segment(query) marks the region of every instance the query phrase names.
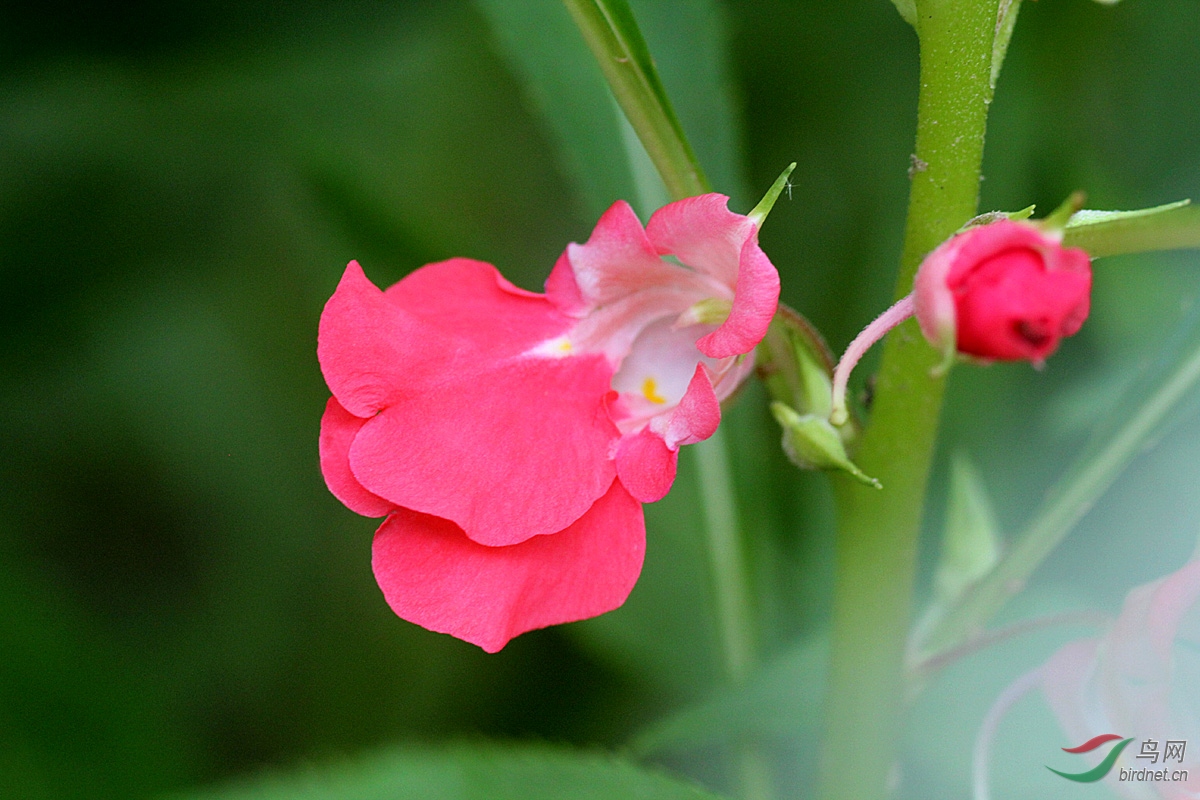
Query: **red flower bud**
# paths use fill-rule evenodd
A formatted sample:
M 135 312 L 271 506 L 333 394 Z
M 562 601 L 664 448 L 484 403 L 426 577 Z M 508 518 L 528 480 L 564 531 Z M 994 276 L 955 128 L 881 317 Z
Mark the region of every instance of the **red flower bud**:
M 1061 237 L 1045 232 L 1034 224 L 1005 220 L 968 229 L 943 243 L 926 258 L 916 276 L 914 288 L 915 313 L 925 336 L 935 346 L 988 360 L 1028 360 L 1039 363 L 1056 349 L 1061 338 L 1077 332 L 1089 313 L 1091 276 L 1089 256 L 1081 249 L 1061 247 Z

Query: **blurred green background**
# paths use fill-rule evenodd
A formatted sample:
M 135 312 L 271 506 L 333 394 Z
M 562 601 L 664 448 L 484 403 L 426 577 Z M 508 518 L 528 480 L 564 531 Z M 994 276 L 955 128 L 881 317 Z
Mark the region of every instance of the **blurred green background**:
M 0 8 L 0 716 L 0 798 L 144 798 L 275 767 L 321 763 L 390 745 L 487 738 L 616 747 L 661 716 L 718 691 L 720 669 L 690 462 L 670 497 L 650 509 L 646 572 L 625 608 L 598 620 L 527 634 L 496 656 L 394 618 L 369 573 L 372 521 L 351 514 L 325 490 L 316 459 L 317 426 L 327 393 L 314 356 L 317 319 L 349 259 L 384 286 L 425 262 L 460 255 L 492 261 L 518 284 L 537 289 L 567 241 L 581 241 L 629 174 L 588 186 L 541 94 L 521 65 L 521 23 L 548 60 L 583 47 L 558 5 L 532 2 L 220 2 L 10 2 Z M 917 86 L 916 38 L 885 0 L 704 2 L 641 0 L 633 5 L 700 156 L 737 211 L 746 211 L 790 160 L 799 164 L 761 239 L 783 277 L 783 299 L 815 321 L 837 351 L 889 301 L 902 232 Z M 1089 190 L 1092 208 L 1132 208 L 1200 195 L 1200 7 L 1195 0 L 1131 0 L 1111 8 L 1083 0 L 1025 3 L 993 108 L 982 208 L 1052 207 L 1076 187 Z M 931 545 L 937 539 L 946 456 L 962 449 L 979 465 L 1007 530 L 1016 530 L 1135 373 L 1185 321 L 1200 289 L 1200 256 L 1182 253 L 1098 261 L 1092 320 L 1039 374 L 1023 364 L 956 370 L 929 519 Z M 759 599 L 759 641 L 790 699 L 766 696 L 700 722 L 702 742 L 639 750 L 720 790 L 728 784 L 717 727 L 743 715 L 776 756 L 782 796 L 803 796 L 811 763 L 819 657 L 811 652 L 829 610 L 832 509 L 824 478 L 795 471 L 779 453 L 760 389 L 752 386 L 728 421 Z M 1090 606 L 1114 612 L 1129 588 L 1178 568 L 1196 543 L 1200 420 L 1189 406 L 1042 569 L 1008 616 Z M 958 797 L 966 793 L 970 738 L 996 693 L 1077 631 L 1052 631 L 957 665 L 932 685 L 913 713 L 901 787 L 904 797 Z M 1001 747 L 1035 765 L 995 776 L 1009 791 L 1045 791 L 1039 758 L 1061 744 L 1050 714 L 1033 701 L 1019 708 Z M 613 109 L 601 104 L 595 128 L 601 152 Z M 791 721 L 761 720 L 765 707 L 792 713 Z M 573 76 L 562 72 L 557 99 L 570 98 Z

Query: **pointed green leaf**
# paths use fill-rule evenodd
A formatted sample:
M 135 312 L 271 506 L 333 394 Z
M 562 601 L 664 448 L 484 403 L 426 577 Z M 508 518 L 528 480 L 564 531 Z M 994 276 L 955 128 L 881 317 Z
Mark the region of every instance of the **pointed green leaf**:
M 1021 0 L 1000 0 L 995 37 L 993 44 L 993 54 L 991 68 L 990 85 L 994 91 L 998 80 L 1019 12 Z
M 1132 211 L 1106 211 L 1084 210 L 1077 212 L 1067 224 L 1064 233 L 1064 245 L 1083 248 L 1094 258 L 1147 251 L 1192 248 L 1200 247 L 1200 208 L 1190 204 L 1189 199 L 1150 208 Z
M 796 167 L 796 162 L 792 162 L 784 170 L 768 190 L 762 199 L 748 215 L 751 220 L 760 228 L 772 209 L 779 196 L 785 187 L 791 187 L 787 180 Z
M 951 461 L 949 492 L 941 551 L 934 580 L 937 602 L 948 605 L 956 601 L 965 590 L 982 578 L 994 567 L 1000 556 L 999 529 L 991 502 L 981 477 L 965 453 L 956 453 Z
M 915 28 L 917 25 L 917 14 L 914 0 L 891 0 L 903 19 Z
M 461 746 L 444 749 L 404 748 L 358 760 L 260 777 L 233 786 L 176 796 L 178 800 L 282 800 L 301 797 L 311 800 L 609 800 L 613 798 L 643 798 L 647 800 L 719 800 L 718 796 L 685 782 L 605 754 L 578 752 L 546 746 L 503 747 L 487 745 Z

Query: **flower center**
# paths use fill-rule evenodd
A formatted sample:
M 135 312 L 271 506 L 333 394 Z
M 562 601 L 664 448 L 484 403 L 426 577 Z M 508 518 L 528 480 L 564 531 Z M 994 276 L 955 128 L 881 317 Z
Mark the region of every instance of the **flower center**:
M 657 381 L 652 377 L 646 377 L 642 384 L 642 395 L 648 400 L 653 403 L 661 405 L 666 403 L 667 399 L 658 394 L 657 385 Z
M 719 361 L 703 356 L 695 346 L 696 340 L 714 329 L 714 325 L 690 325 L 676 329 L 673 316 L 652 322 L 640 331 L 612 379 L 612 388 L 620 393 L 622 412 L 617 426 L 623 431 L 636 430 L 653 418 L 674 408 L 684 395 L 699 363 L 706 363 L 714 373 L 719 372 Z

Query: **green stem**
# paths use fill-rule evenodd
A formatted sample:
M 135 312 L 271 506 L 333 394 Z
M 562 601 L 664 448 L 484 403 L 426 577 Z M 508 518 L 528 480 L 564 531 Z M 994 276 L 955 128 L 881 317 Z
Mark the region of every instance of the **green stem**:
M 656 167 L 672 197 L 678 199 L 709 192 L 709 185 L 675 115 L 626 0 L 563 0 L 601 68 L 614 95 Z
M 715 434 L 707 440 L 694 445 L 698 466 L 701 500 L 711 558 L 723 663 L 728 678 L 735 684 L 744 683 L 756 662 L 750 596 L 746 566 L 738 530 L 736 506 L 728 455 L 723 429 L 719 427 Z
M 875 391 L 874 408 L 855 460 L 866 473 L 878 477 L 886 489 L 879 492 L 841 477 L 835 482 L 839 513 L 837 579 L 834 601 L 830 678 L 818 795 L 822 799 L 873 800 L 885 797 L 899 736 L 904 696 L 903 664 L 911 614 L 917 545 L 927 478 L 934 447 L 945 381 L 930 374 L 940 358 L 909 321 L 887 338 Z M 976 213 L 988 105 L 997 7 L 997 0 L 927 0 L 916 3 L 921 65 L 915 164 L 925 168 L 913 172 L 904 249 L 895 295 L 897 299 L 911 291 L 913 278 L 922 258 Z
M 750 586 L 738 525 L 736 504 L 724 429 L 719 427 L 712 437 L 693 446 L 698 466 L 701 500 L 711 561 L 717 618 L 724 670 L 729 681 L 735 686 L 744 684 L 757 666 Z M 737 753 L 738 779 L 742 800 L 771 800 L 774 792 L 770 766 L 762 753 L 752 745 L 746 745 Z

